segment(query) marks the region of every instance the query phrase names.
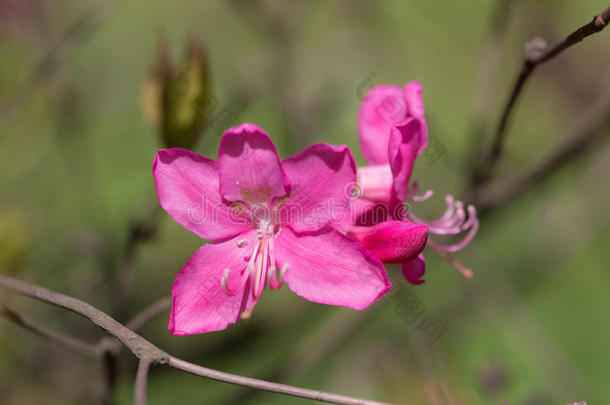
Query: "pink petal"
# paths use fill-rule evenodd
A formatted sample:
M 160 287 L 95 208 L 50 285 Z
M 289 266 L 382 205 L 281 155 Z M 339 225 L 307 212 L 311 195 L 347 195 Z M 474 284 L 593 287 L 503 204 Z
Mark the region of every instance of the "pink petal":
M 291 183 L 290 196 L 280 209 L 283 217 L 283 223 L 287 223 L 291 228 L 297 232 L 315 231 L 325 226 L 331 221 L 340 223 L 349 212 L 349 200 L 352 199 L 351 189 L 356 183 L 356 166 L 351 152 L 347 146 L 336 146 L 320 143 L 304 149 L 301 153 L 286 159 L 282 162 L 285 172 Z
M 426 245 L 428 234 L 428 228 L 424 225 L 403 221 L 389 221 L 370 227 L 353 227 L 348 233 L 349 236 L 361 242 L 364 248 L 384 263 L 400 263 L 413 259 L 419 255 Z
M 425 272 L 425 260 L 422 252 L 418 257 L 409 261 L 402 263 L 401 267 L 403 275 L 408 282 L 415 285 L 419 285 L 425 283 L 425 280 L 420 279 L 422 278 Z
M 390 164 L 380 165 L 359 167 L 357 170 L 357 180 L 361 193 L 360 197 L 367 200 L 384 202 L 388 203 L 392 201 L 394 178 Z
M 354 224 L 360 226 L 372 226 L 393 219 L 399 219 L 394 216 L 394 205 L 388 204 L 384 202 L 371 202 L 368 205 L 360 204 L 359 213 Z
M 326 228 L 314 233 L 295 234 L 290 228 L 283 228 L 277 240 L 276 255 L 278 267 L 289 264 L 284 279 L 292 291 L 310 301 L 324 304 L 345 306 L 359 310 L 366 308 L 387 291 L 391 286 L 381 262 L 366 251 L 358 242 L 347 237 L 330 228 Z
M 220 186 L 220 191 L 223 197 L 230 201 L 243 201 L 252 203 L 269 201 L 276 197 L 285 196 L 289 182 L 283 170 L 275 145 L 263 129 L 253 124 L 246 123 L 226 131 L 220 143 L 218 155 Z
M 229 205 L 222 201 L 219 191 L 219 183 L 217 162 L 179 147 L 159 151 L 153 162 L 152 168 L 160 206 L 177 222 L 190 231 L 205 239 L 225 238 L 238 234 L 247 228 L 247 221 L 236 214 Z
M 414 118 L 409 118 L 402 124 L 393 128 L 391 134 L 389 142 L 388 150 L 391 168 L 394 179 L 393 184 L 394 193 L 398 201 L 404 201 L 407 195 L 408 189 L 408 185 L 412 172 L 419 144 L 420 131 L 421 127 L 419 121 Z
M 368 212 L 372 211 L 375 206 L 374 202 L 355 197 L 350 200 L 348 213 L 340 220 L 338 220 L 333 223 L 333 227 L 340 232 L 345 233 L 350 228 L 354 225 L 360 223 L 360 219 Z
M 366 161 L 371 165 L 378 165 L 388 163 L 388 143 L 392 127 L 401 123 L 407 118 L 407 107 L 405 103 L 403 91 L 401 88 L 394 86 L 375 86 L 370 89 L 361 104 L 358 119 L 358 129 L 363 155 Z
M 251 254 L 256 242 L 256 236 L 254 232 L 247 232 L 232 239 L 221 242 L 211 242 L 198 249 L 179 273 L 172 288 L 173 303 L 170 317 L 169 328 L 170 332 L 176 335 L 195 334 L 222 330 L 238 321 L 240 315 L 250 303 L 251 297 L 247 284 L 239 289 L 235 295 L 226 295 L 221 286 L 221 281 L 225 268 L 230 270 L 228 285 L 236 285 L 239 278 L 239 271 L 246 269 L 246 262 Z M 238 248 L 238 242 L 244 246 Z
M 422 127 L 418 141 L 417 155 L 423 152 L 427 144 L 428 138 L 428 131 L 424 113 L 424 105 L 422 95 L 423 86 L 418 81 L 413 81 L 405 85 L 404 90 L 404 98 L 406 102 L 408 112 L 408 116 L 416 118 L 420 123 Z

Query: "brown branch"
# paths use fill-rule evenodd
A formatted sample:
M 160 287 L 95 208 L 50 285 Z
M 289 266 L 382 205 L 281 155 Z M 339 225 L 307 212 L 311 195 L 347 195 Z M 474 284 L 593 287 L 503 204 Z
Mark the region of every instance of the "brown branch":
M 147 398 L 148 373 L 150 368 L 151 362 L 149 359 L 141 359 L 138 367 L 135 386 L 134 395 L 134 405 L 146 405 L 147 401 L 146 396 Z
M 504 52 L 504 40 L 510 13 L 514 0 L 496 0 L 492 17 L 489 26 L 489 33 L 484 47 L 481 52 L 476 83 L 473 93 L 472 143 L 470 149 L 472 154 L 470 160 L 474 168 L 483 149 L 483 143 L 485 136 L 488 132 L 490 111 L 496 91 L 495 90 Z
M 104 377 L 104 388 L 101 401 L 103 405 L 109 405 L 113 403 L 114 392 L 118 380 L 117 361 L 117 357 L 112 350 L 111 345 L 108 345 L 102 353 L 102 361 Z M 114 340 L 109 343 L 119 342 Z
M 98 357 L 99 353 L 98 347 L 88 342 L 59 333 L 52 330 L 41 325 L 36 321 L 24 315 L 19 313 L 4 305 L 0 304 L 0 316 L 2 316 L 14 323 L 42 337 L 50 340 L 78 354 L 79 354 L 91 357 Z
M 491 178 L 494 169 L 503 154 L 506 132 L 513 108 L 521 93 L 528 79 L 536 67 L 552 59 L 568 48 L 580 42 L 586 38 L 604 29 L 610 20 L 610 7 L 594 18 L 591 22 L 583 26 L 552 47 L 548 48 L 542 39 L 536 38 L 528 43 L 520 72 L 514 84 L 508 100 L 505 106 L 495 133 L 493 145 L 488 155 L 484 157 L 474 169 L 471 180 L 473 186 L 485 183 Z
M 274 367 L 265 374 L 265 379 L 273 379 L 294 380 L 302 377 L 346 341 L 363 324 L 375 317 L 383 306 L 377 305 L 364 312 L 338 312 L 320 324 L 321 328 L 301 342 L 295 342 L 294 349 L 287 359 Z M 261 393 L 259 390 L 238 393 L 227 400 L 224 404 L 239 404 L 252 402 L 253 397 Z
M 115 353 L 120 346 L 120 341 L 110 337 L 106 337 L 102 339 L 96 344 L 92 344 L 83 340 L 59 333 L 41 325 L 39 322 L 0 303 L 0 316 L 4 317 L 8 320 L 45 338 L 52 340 L 69 349 L 77 353 L 91 357 L 98 357 L 105 352 Z M 152 319 L 171 308 L 171 296 L 161 298 L 134 316 L 125 326 L 133 331 L 137 331 Z
M 224 382 L 245 386 L 261 390 L 269 391 L 304 398 L 336 404 L 357 405 L 379 405 L 384 404 L 379 402 L 371 401 L 335 394 L 304 389 L 288 385 L 274 383 L 241 376 L 234 375 L 198 366 L 170 356 L 168 365 L 181 370 L 199 376 Z
M 145 357 L 151 359 L 154 363 L 165 364 L 169 359 L 166 353 L 115 320 L 108 315 L 93 306 L 75 298 L 51 291 L 47 289 L 29 284 L 19 280 L 0 275 L 0 287 L 5 288 L 40 301 L 52 304 L 85 317 L 111 335 L 117 338 L 131 351 L 139 358 Z
M 122 321 L 127 315 L 127 310 L 130 306 L 131 290 L 132 290 L 135 266 L 135 261 L 138 249 L 142 243 L 153 239 L 156 235 L 159 224 L 161 209 L 154 198 L 155 203 L 154 207 L 142 218 L 135 218 L 130 221 L 124 246 L 117 268 L 114 275 L 113 293 L 114 297 L 114 308 L 113 315 Z
M 220 381 L 262 390 L 331 403 L 351 405 L 378 405 L 383 403 L 371 401 L 330 393 L 305 389 L 227 373 L 199 366 L 179 359 L 168 354 L 98 309 L 78 299 L 43 288 L 12 278 L 0 275 L 0 287 L 68 310 L 85 317 L 103 329 L 109 334 L 117 338 L 135 355 L 142 361 L 146 361 L 150 364 L 167 364 L 171 367 L 199 376 Z M 146 378 L 148 366 L 144 363 L 140 363 L 139 371 L 137 380 L 136 395 L 138 399 L 142 399 L 142 381 Z
M 552 150 L 532 169 L 522 174 L 497 180 L 482 186 L 476 193 L 474 201 L 481 215 L 496 207 L 509 202 L 524 194 L 545 180 L 556 170 L 582 155 L 595 140 L 605 134 L 610 120 L 610 83 L 606 86 L 602 86 L 601 96 L 593 105 L 586 109 L 584 114 L 580 117 L 574 126 L 559 144 Z M 606 80 L 610 82 L 610 77 Z
M 172 300 L 171 296 L 168 296 L 161 298 L 137 314 L 126 324 L 127 328 L 135 331 L 138 330 L 151 320 L 156 317 L 160 315 L 166 311 L 171 308 Z

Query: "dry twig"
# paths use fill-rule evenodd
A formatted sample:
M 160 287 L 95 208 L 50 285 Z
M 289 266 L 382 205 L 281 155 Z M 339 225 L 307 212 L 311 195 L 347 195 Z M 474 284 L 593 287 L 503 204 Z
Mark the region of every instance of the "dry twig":
M 202 377 L 257 389 L 336 404 L 361 405 L 378 405 L 383 403 L 330 393 L 312 390 L 250 378 L 223 372 L 199 366 L 185 361 L 172 356 L 98 309 L 80 300 L 12 278 L 0 275 L 0 287 L 10 290 L 19 294 L 33 298 L 43 302 L 55 305 L 85 317 L 103 329 L 110 335 L 119 339 L 124 346 L 140 359 L 134 399 L 136 405 L 143 405 L 147 402 L 145 392 L 149 365 L 163 364 Z

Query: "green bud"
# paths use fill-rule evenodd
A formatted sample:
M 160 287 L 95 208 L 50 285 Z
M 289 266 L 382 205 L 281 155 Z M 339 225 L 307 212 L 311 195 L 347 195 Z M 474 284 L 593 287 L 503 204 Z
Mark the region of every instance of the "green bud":
M 188 41 L 185 62 L 179 67 L 174 66 L 168 54 L 167 45 L 164 39 L 160 41 L 157 59 L 152 69 L 151 73 L 142 90 L 142 108 L 147 119 L 158 128 L 164 147 L 177 147 L 192 148 L 209 125 L 215 100 L 210 91 L 210 81 L 205 50 L 199 43 L 192 39 Z

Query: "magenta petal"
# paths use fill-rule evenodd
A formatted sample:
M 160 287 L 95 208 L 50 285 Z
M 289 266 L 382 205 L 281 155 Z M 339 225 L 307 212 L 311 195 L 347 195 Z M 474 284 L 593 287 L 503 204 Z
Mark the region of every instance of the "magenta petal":
M 391 170 L 393 175 L 393 190 L 397 200 L 401 202 L 405 200 L 408 190 L 408 183 L 410 179 L 418 149 L 421 125 L 418 120 L 414 118 L 408 118 L 405 123 L 393 128 L 390 137 L 388 149 Z
M 292 291 L 310 301 L 323 304 L 344 306 L 359 310 L 366 308 L 387 291 L 391 286 L 381 262 L 365 250 L 360 243 L 341 234 L 329 227 L 314 233 L 296 234 L 289 228 L 283 228 L 277 240 L 276 253 L 278 266 L 289 265 L 284 279 Z
M 416 80 L 405 85 L 404 90 L 404 96 L 406 103 L 408 112 L 408 116 L 416 118 L 421 123 L 421 130 L 418 142 L 417 155 L 423 152 L 426 147 L 428 139 L 428 132 L 427 125 L 424 114 L 424 105 L 422 95 L 423 86 Z
M 339 220 L 337 220 L 333 223 L 333 227 L 340 232 L 344 233 L 348 231 L 350 228 L 359 223 L 362 216 L 369 212 L 373 210 L 376 204 L 374 202 L 355 197 L 350 199 L 348 207 L 349 207 L 348 211 L 344 217 Z
M 229 205 L 223 202 L 219 192 L 219 183 L 217 162 L 179 147 L 159 151 L 153 162 L 152 169 L 160 205 L 164 208 L 173 219 L 187 229 L 205 239 L 226 238 L 237 234 L 248 228 L 246 220 L 237 216 L 231 209 Z
M 169 328 L 170 332 L 176 335 L 195 334 L 222 330 L 238 321 L 240 315 L 250 303 L 251 297 L 247 284 L 239 289 L 235 295 L 226 295 L 221 286 L 221 281 L 225 268 L 230 270 L 228 285 L 237 285 L 240 271 L 245 270 L 247 261 L 256 242 L 256 236 L 254 232 L 248 232 L 223 242 L 211 242 L 201 247 L 190 259 L 179 273 L 172 288 L 173 303 L 170 317 Z
M 220 191 L 223 197 L 230 201 L 244 201 L 252 203 L 269 201 L 276 197 L 281 197 L 286 195 L 289 182 L 283 170 L 275 145 L 263 129 L 253 124 L 246 123 L 226 131 L 220 143 L 218 155 L 220 186 Z
M 352 197 L 350 187 L 354 187 L 356 183 L 356 166 L 351 152 L 347 146 L 336 146 L 320 143 L 304 149 L 301 153 L 286 159 L 282 163 L 286 174 L 290 180 L 291 184 L 290 196 L 281 208 L 283 222 L 288 224 L 291 228 L 297 232 L 315 231 L 325 226 L 331 221 L 340 223 L 349 212 L 349 201 Z
M 394 86 L 375 86 L 370 89 L 361 104 L 358 116 L 358 128 L 362 151 L 365 160 L 371 165 L 378 165 L 388 163 L 388 144 L 391 130 L 394 126 L 403 122 L 407 117 L 407 107 L 405 103 L 403 91 L 401 88 Z
M 415 285 L 419 285 L 425 283 L 425 280 L 420 279 L 422 278 L 425 272 L 425 261 L 423 253 L 422 253 L 416 258 L 401 264 L 403 275 L 408 282 Z
M 357 170 L 357 179 L 359 187 L 359 196 L 364 199 L 381 202 L 390 203 L 394 194 L 393 192 L 394 176 L 391 168 L 389 164 L 380 165 L 359 167 Z
M 389 221 L 370 227 L 355 227 L 347 233 L 351 237 L 361 242 L 364 248 L 384 263 L 400 263 L 413 259 L 419 255 L 426 245 L 428 234 L 428 228 L 424 225 L 403 221 Z

